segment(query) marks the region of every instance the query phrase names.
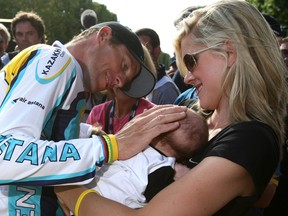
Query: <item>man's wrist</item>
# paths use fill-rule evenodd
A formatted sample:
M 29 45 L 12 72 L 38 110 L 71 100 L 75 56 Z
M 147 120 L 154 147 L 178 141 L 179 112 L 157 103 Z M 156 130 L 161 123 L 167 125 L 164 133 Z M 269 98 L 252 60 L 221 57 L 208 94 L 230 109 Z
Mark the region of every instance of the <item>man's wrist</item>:
M 106 162 L 110 163 L 118 159 L 119 155 L 118 148 L 118 144 L 116 139 L 114 135 L 112 134 L 108 134 L 110 135 L 102 135 L 104 142 L 105 140 L 106 145 L 107 149 L 106 147 L 107 152 L 106 157 Z

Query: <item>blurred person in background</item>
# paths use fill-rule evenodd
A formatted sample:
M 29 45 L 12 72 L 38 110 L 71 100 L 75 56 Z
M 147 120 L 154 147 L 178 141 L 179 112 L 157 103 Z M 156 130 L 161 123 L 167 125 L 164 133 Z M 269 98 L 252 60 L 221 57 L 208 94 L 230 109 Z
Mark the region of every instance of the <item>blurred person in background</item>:
M 1 23 L 0 24 L 0 57 L 4 54 L 5 54 L 9 44 L 11 37 L 9 32 L 7 28 Z
M 15 50 L 11 52 L 7 53 L 3 56 L 1 57 L 1 61 L 4 66 L 12 59 L 21 51 L 26 48 L 36 44 L 43 43 L 45 43 L 45 27 L 44 22 L 40 16 L 36 13 L 31 11 L 32 12 L 19 11 L 12 20 L 11 25 L 11 30 L 13 38 L 16 44 Z
M 160 48 L 160 40 L 159 36 L 155 30 L 148 28 L 143 28 L 136 31 L 136 32 L 141 42 L 148 50 L 151 56 L 157 71 L 157 81 L 155 86 L 153 90 L 147 97 L 148 100 L 157 105 L 169 104 L 173 104 L 175 100 L 178 96 L 180 92 L 177 86 L 173 81 L 167 74 L 166 72 L 165 65 L 161 64 L 158 64 L 158 58 L 160 54 L 161 49 Z
M 170 55 L 167 53 L 163 52 L 163 51 L 160 47 L 160 53 L 158 59 L 158 64 L 161 64 L 165 65 L 165 70 L 168 70 L 170 66 Z
M 271 15 L 266 13 L 262 13 L 262 15 L 263 15 L 265 19 L 268 23 L 273 31 L 274 34 L 277 40 L 279 46 L 281 45 L 283 37 L 283 32 L 282 34 L 281 26 L 280 22 L 274 17 Z
M 0 24 L 0 57 L 4 55 L 5 54 L 9 44 L 11 37 L 9 32 L 7 28 L 1 23 Z M 1 60 L 0 63 L 0 69 L 4 66 Z

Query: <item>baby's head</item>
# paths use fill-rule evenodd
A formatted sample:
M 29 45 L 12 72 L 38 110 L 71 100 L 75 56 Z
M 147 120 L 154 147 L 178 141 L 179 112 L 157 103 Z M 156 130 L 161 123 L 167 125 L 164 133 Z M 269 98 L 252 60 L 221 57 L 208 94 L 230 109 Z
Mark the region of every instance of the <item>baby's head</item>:
M 161 151 L 168 156 L 172 156 L 176 157 L 177 161 L 183 161 L 189 158 L 195 154 L 198 150 L 205 146 L 208 142 L 208 128 L 207 123 L 204 117 L 190 109 L 188 109 L 186 118 L 180 121 L 180 127 L 172 132 L 168 132 L 159 136 L 158 143 L 155 147 Z

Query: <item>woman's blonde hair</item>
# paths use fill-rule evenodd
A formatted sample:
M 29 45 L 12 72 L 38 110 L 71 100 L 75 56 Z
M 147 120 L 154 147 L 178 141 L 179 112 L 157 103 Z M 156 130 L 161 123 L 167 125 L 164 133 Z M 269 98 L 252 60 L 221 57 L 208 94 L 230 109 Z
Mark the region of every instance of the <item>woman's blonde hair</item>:
M 284 117 L 286 116 L 287 94 L 287 89 L 285 73 L 285 65 L 282 57 L 274 34 L 262 15 L 255 7 L 245 1 L 237 0 L 223 0 L 209 6 L 193 11 L 189 17 L 180 22 L 179 33 L 174 43 L 177 62 L 183 76 L 188 69 L 185 69 L 181 54 L 181 40 L 190 33 L 194 36 L 191 39 L 193 44 L 205 46 L 209 47 L 221 43 L 231 41 L 237 54 L 235 64 L 225 72 L 222 78 L 224 91 L 227 95 L 229 99 L 229 117 L 230 123 L 235 123 L 245 121 L 257 120 L 265 123 L 271 126 L 276 133 L 281 143 L 284 143 Z M 224 55 L 224 49 L 215 49 L 214 52 Z

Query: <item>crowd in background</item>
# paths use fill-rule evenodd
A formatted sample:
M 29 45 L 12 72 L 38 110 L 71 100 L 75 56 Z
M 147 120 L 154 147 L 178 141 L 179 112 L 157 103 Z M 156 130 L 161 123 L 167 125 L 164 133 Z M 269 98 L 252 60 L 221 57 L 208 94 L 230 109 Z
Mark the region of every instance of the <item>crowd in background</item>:
M 148 28 L 144 28 L 134 31 L 142 44 L 147 68 L 152 71 L 155 81 L 149 94 L 137 98 L 126 94 L 122 88 L 115 87 L 94 93 L 86 92 L 86 115 L 82 120 L 83 125 L 89 124 L 94 126 L 106 134 L 114 134 L 121 130 L 133 118 L 156 105 L 166 105 L 164 104 L 186 106 L 190 108 L 194 107 L 198 97 L 197 92 L 199 89 L 191 83 L 195 83 L 189 74 L 181 74 L 177 59 L 178 55 L 171 56 L 161 49 L 161 40 L 155 30 Z M 0 23 L 0 53 L 1 59 L 0 64 L 1 74 L 5 70 L 5 66 L 9 68 L 9 62 L 17 56 L 21 51 L 29 49 L 34 45 L 45 43 L 45 25 L 40 16 L 33 12 L 27 12 L 21 11 L 13 18 L 10 30 Z M 283 147 L 283 156 L 271 180 L 262 196 L 256 201 L 254 207 L 245 216 L 265 216 L 280 215 L 288 212 L 286 203 L 288 195 L 288 178 L 287 143 Z M 271 28 L 277 41 L 275 44 L 280 50 L 288 71 L 288 37 L 282 32 L 280 23 L 273 17 L 267 14 L 262 14 Z M 190 7 L 184 10 L 175 22 L 175 28 L 185 18 L 191 16 L 192 11 L 199 8 Z M 9 43 L 13 40 L 16 44 L 15 49 L 8 52 Z M 92 23 L 84 27 L 88 29 L 96 23 Z M 186 166 L 190 169 L 190 165 L 187 161 Z M 196 53 L 193 58 L 197 60 Z

